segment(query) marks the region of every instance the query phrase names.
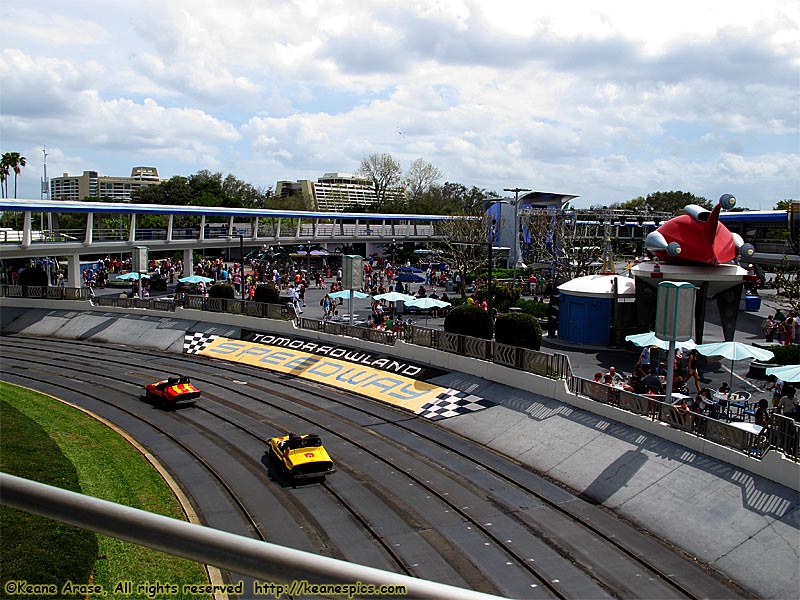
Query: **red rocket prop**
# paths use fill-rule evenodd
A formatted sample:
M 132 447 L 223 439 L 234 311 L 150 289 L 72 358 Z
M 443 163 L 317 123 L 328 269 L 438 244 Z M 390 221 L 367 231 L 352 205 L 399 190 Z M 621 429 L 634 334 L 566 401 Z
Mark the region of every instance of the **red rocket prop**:
M 733 233 L 718 220 L 721 208 L 730 209 L 735 205 L 736 200 L 731 194 L 724 194 L 720 199 L 718 204 L 710 211 L 698 205 L 686 205 L 684 214 L 671 219 L 645 237 L 645 246 L 656 257 L 668 264 L 705 265 L 723 264 L 731 262 L 739 255 L 745 258 L 752 256 L 754 249 L 752 245 L 744 243 L 740 235 Z

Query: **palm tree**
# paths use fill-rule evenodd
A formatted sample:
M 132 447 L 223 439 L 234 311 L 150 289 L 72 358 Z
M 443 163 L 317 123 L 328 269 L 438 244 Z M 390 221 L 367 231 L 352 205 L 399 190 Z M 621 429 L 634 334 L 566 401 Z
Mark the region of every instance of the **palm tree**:
M 14 198 L 17 198 L 17 176 L 21 174 L 21 168 L 26 166 L 28 160 L 18 152 L 10 152 L 3 155 L 3 161 L 5 164 L 7 159 L 7 168 L 13 169 L 15 182 L 14 193 Z M 7 183 L 8 173 L 6 176 L 6 187 L 7 189 Z M 8 197 L 8 193 L 6 189 L 6 197 Z
M 9 177 L 10 171 L 10 153 L 4 153 L 0 159 L 0 193 L 2 193 L 2 197 L 7 197 L 7 182 Z

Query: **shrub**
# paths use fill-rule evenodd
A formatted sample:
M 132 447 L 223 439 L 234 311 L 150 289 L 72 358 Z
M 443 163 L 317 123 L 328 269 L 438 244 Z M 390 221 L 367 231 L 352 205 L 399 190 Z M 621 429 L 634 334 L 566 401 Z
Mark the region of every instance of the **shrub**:
M 492 307 L 499 312 L 507 312 L 509 307 L 513 305 L 521 296 L 521 288 L 510 284 L 496 282 L 492 287 Z M 487 286 L 484 284 L 478 287 L 473 295 L 476 303 L 480 303 L 487 298 Z
M 235 293 L 233 287 L 228 284 L 217 283 L 210 287 L 208 291 L 210 298 L 216 298 L 235 299 Z
M 254 300 L 256 302 L 272 304 L 280 304 L 280 291 L 271 283 L 269 284 L 262 284 L 257 286 L 255 291 Z
M 444 328 L 446 332 L 488 339 L 492 339 L 492 323 L 488 312 L 478 306 L 466 304 L 455 308 L 451 310 L 445 319 Z
M 778 344 L 769 346 L 768 349 L 774 353 L 774 357 L 768 361 L 770 364 L 783 365 L 797 364 L 800 357 L 800 344 L 794 344 L 794 343 L 787 346 Z
M 530 315 L 536 318 L 548 318 L 549 304 L 533 300 L 519 299 L 513 306 L 521 308 L 523 313 Z
M 539 350 L 541 345 L 542 333 L 541 327 L 536 317 L 529 314 L 521 313 L 507 313 L 498 315 L 495 324 L 495 338 L 498 343 L 522 347 L 535 350 Z
M 45 270 L 39 267 L 32 268 L 26 268 L 19 274 L 19 283 L 24 286 L 43 287 L 48 286 L 48 276 Z

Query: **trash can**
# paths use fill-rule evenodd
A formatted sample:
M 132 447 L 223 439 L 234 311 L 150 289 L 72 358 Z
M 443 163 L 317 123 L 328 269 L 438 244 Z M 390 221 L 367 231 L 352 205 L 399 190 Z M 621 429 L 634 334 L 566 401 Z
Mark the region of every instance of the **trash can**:
M 761 300 L 760 296 L 745 296 L 745 311 L 756 311 L 760 310 L 761 304 Z

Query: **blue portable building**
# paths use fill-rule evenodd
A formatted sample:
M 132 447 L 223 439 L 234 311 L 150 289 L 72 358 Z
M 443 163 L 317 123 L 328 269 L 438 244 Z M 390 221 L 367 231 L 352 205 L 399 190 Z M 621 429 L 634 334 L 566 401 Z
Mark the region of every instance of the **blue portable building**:
M 577 344 L 607 345 L 611 342 L 615 305 L 620 302 L 633 304 L 635 297 L 635 279 L 617 274 L 596 274 L 573 279 L 559 286 L 558 339 Z

